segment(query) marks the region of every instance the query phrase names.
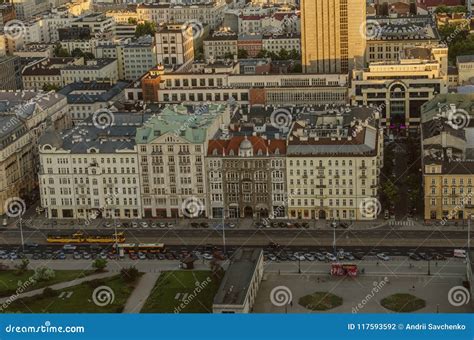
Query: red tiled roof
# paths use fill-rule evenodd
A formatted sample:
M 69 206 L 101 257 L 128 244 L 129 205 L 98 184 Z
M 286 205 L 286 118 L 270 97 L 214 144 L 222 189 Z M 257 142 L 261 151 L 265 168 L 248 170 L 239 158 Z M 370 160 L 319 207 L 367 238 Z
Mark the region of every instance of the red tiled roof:
M 253 146 L 254 155 L 257 155 L 259 150 L 261 150 L 263 155 L 269 154 L 273 156 L 278 148 L 279 155 L 286 155 L 286 140 L 276 140 L 278 139 L 267 140 L 261 137 L 257 136 L 251 136 L 247 138 Z M 208 156 L 214 156 L 214 150 L 216 150 L 218 156 L 222 156 L 224 150 L 227 157 L 232 149 L 236 157 L 239 151 L 240 144 L 246 138 L 243 136 L 236 136 L 228 140 L 210 140 L 208 147 Z
M 436 7 L 441 5 L 450 6 L 460 6 L 464 5 L 464 0 L 418 0 L 418 4 L 421 4 L 426 6 L 427 7 Z

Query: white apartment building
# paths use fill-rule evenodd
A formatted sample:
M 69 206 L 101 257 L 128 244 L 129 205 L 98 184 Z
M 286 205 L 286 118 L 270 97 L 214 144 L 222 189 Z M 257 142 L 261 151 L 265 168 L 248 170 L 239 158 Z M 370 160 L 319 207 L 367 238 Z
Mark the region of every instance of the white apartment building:
M 81 81 L 88 82 L 92 81 L 105 82 L 112 84 L 116 83 L 119 79 L 118 74 L 118 67 L 117 60 L 106 58 L 96 59 L 87 61 L 84 65 L 70 65 L 60 69 L 61 78 L 63 85 Z
M 136 140 L 138 148 L 144 217 L 181 217 L 186 216 L 186 208 L 191 210 L 194 206 L 196 215 L 209 216 L 209 203 L 207 197 L 207 176 L 205 166 L 205 158 L 207 154 L 208 142 L 220 128 L 229 124 L 230 118 L 230 107 L 225 105 L 217 105 L 211 104 L 204 113 L 196 114 L 183 106 L 167 107 L 159 114 L 146 121 L 143 127 L 137 129 Z
M 0 132 L 1 147 L 0 158 L 0 213 L 5 214 L 5 204 L 8 199 L 22 198 L 28 204 L 33 189 L 37 187 L 38 153 L 38 138 L 50 127 L 57 129 L 69 128 L 70 124 L 67 113 L 67 104 L 66 97 L 60 94 L 42 93 L 27 91 L 0 92 L 0 99 L 4 104 L 0 113 L 1 124 L 4 128 Z
M 289 104 L 302 105 L 323 105 L 329 102 L 334 104 L 343 105 L 348 102 L 348 75 L 330 74 L 274 74 L 256 75 L 238 74 L 238 65 L 232 61 L 226 62 L 221 61 L 206 65 L 191 72 L 166 72 L 158 70 L 154 70 L 142 78 L 140 86 L 133 86 L 127 89 L 127 101 L 141 100 L 168 103 L 181 103 L 179 102 L 202 104 L 209 102 L 225 103 L 232 99 L 243 105 L 285 105 Z
M 94 53 L 97 58 L 112 58 L 117 59 L 119 79 L 130 80 L 134 80 L 138 79 L 145 74 L 151 69 L 157 65 L 157 61 L 156 46 L 153 37 L 149 36 L 145 36 L 137 39 L 124 39 L 113 42 L 101 42 L 95 49 Z
M 137 5 L 137 12 L 139 20 L 145 21 L 154 22 L 158 25 L 166 23 L 177 23 L 181 24 L 191 21 L 209 25 L 210 29 L 216 29 L 222 23 L 224 16 L 225 3 L 221 1 L 215 1 L 205 4 L 196 4 L 188 5 L 184 4 L 176 5 L 156 3 L 145 3 Z
M 463 55 L 465 56 L 461 56 L 457 57 L 456 63 L 458 71 L 458 79 L 459 85 L 474 85 L 474 55 Z
M 194 59 L 193 33 L 191 25 L 184 29 L 182 25 L 178 24 L 171 24 L 163 27 L 158 30 L 155 35 L 156 50 L 157 56 L 157 63 L 164 65 L 182 66 L 181 69 L 189 67 Z
M 89 28 L 92 36 L 99 38 L 105 33 L 112 32 L 114 24 L 114 20 L 110 17 L 106 17 L 103 13 L 93 13 L 91 14 L 87 14 L 75 20 L 71 23 L 70 27 L 85 28 Z
M 50 8 L 49 0 L 15 0 L 14 5 L 16 12 L 17 19 L 22 20 L 27 20 L 41 13 L 48 11 Z
M 204 57 L 206 61 L 218 59 L 228 55 L 231 55 L 237 57 L 238 53 L 238 38 L 237 34 L 233 32 L 219 31 L 215 31 L 203 41 L 203 45 Z
M 373 220 L 381 211 L 377 200 L 378 194 L 379 172 L 383 159 L 383 131 L 379 126 L 379 119 L 372 108 L 349 108 L 343 107 L 329 109 L 325 107 L 310 109 L 307 115 L 302 115 L 294 124 L 288 138 L 286 165 L 287 172 L 288 210 L 289 218 L 310 219 Z
M 95 126 L 93 122 L 93 117 L 70 130 L 59 133 L 52 131 L 41 137 L 39 149 L 40 165 L 39 180 L 41 199 L 41 206 L 45 209 L 47 218 L 68 218 L 89 220 L 96 217 L 119 218 L 141 218 L 140 181 L 138 174 L 138 155 L 135 142 L 135 132 L 143 117 L 136 115 L 114 113 L 114 124 L 103 129 Z
M 276 53 L 278 54 L 282 49 L 289 52 L 293 50 L 297 51 L 300 55 L 301 51 L 301 41 L 299 35 L 285 34 L 287 35 L 277 35 L 263 36 L 262 41 L 262 48 L 265 50 Z

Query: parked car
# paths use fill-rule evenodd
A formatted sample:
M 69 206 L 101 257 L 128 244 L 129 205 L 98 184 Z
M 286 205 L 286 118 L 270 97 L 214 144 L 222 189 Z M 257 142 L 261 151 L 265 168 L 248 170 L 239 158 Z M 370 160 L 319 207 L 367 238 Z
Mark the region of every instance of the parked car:
M 89 253 L 85 252 L 84 252 L 82 256 L 83 256 L 84 259 L 91 259 L 91 255 Z
M 337 261 L 337 259 L 335 255 L 331 253 L 327 252 L 325 255 L 326 259 L 330 261 Z
M 311 254 L 309 253 L 305 253 L 304 256 L 306 259 L 306 260 L 311 261 L 315 261 L 315 257 Z
M 155 222 L 154 221 L 151 225 L 151 228 L 157 228 L 158 226 L 159 225 Z
M 209 228 L 209 224 L 207 222 L 204 222 L 200 223 L 201 228 Z
M 207 253 L 204 253 L 203 256 L 204 259 L 207 260 L 212 260 L 214 258 L 211 254 Z
M 199 228 L 199 224 L 195 222 L 192 222 L 191 225 L 192 228 Z
M 73 257 L 73 259 L 78 260 L 82 258 L 81 254 L 77 252 L 74 252 Z
M 350 261 L 356 260 L 355 259 L 355 257 L 351 254 L 353 253 L 347 252 L 344 253 L 344 258 Z
M 354 255 L 355 259 L 359 260 L 363 260 L 364 258 L 364 254 L 360 253 L 354 253 Z
M 430 261 L 432 258 L 433 257 L 429 254 L 423 252 L 418 254 L 420 258 L 421 257 L 423 260 Z
M 434 253 L 433 255 L 433 259 L 436 260 L 446 260 L 446 257 L 443 255 L 438 253 Z
M 416 261 L 420 261 L 422 259 L 415 253 L 409 253 L 408 255 L 409 259 Z
M 132 260 L 138 260 L 138 258 L 137 254 L 136 254 L 132 252 L 130 253 L 129 254 L 129 258 Z
M 383 253 L 379 253 L 375 256 L 377 256 L 377 258 L 383 261 L 387 261 L 390 260 L 390 257 Z
M 320 261 L 325 261 L 326 259 L 326 257 L 324 256 L 325 255 L 318 252 L 316 253 L 315 254 L 316 258 Z
M 138 254 L 138 258 L 141 260 L 145 260 L 146 259 L 146 255 L 144 253 L 140 252 Z
M 148 228 L 148 223 L 144 221 L 142 221 L 141 223 L 140 221 L 140 226 L 143 228 Z
M 138 228 L 138 223 L 136 222 L 132 222 L 131 224 L 132 228 Z

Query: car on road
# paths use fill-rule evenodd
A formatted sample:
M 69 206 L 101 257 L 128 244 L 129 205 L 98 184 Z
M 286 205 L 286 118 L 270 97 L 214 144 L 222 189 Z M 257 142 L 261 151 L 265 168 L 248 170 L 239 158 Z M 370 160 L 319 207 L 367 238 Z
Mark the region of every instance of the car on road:
M 384 253 L 379 253 L 375 256 L 377 256 L 377 258 L 383 261 L 389 261 L 390 259 L 390 257 Z
M 409 259 L 416 261 L 420 261 L 422 259 L 415 253 L 409 253 L 408 255 Z
M 327 252 L 325 255 L 326 259 L 330 261 L 337 261 L 337 259 L 335 255 L 331 253 Z

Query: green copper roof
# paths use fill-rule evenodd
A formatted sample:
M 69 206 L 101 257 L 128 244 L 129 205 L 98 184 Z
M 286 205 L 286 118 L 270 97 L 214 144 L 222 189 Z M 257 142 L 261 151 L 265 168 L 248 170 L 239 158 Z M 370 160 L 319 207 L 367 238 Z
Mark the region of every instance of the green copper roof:
M 177 135 L 191 143 L 200 144 L 205 142 L 207 134 L 207 130 L 216 118 L 226 110 L 224 105 L 209 104 L 205 108 L 205 110 L 199 107 L 194 109 L 181 105 L 167 107 L 158 115 L 152 117 L 145 123 L 143 127 L 137 129 L 135 140 L 137 144 L 144 144 L 151 143 L 154 139 L 169 133 Z

